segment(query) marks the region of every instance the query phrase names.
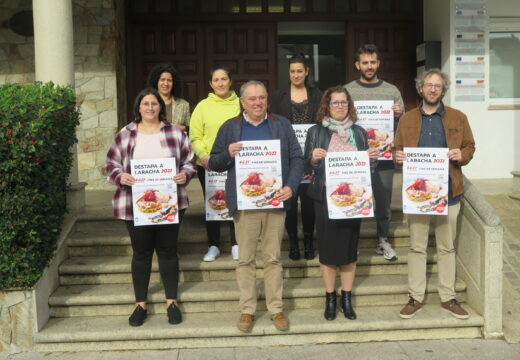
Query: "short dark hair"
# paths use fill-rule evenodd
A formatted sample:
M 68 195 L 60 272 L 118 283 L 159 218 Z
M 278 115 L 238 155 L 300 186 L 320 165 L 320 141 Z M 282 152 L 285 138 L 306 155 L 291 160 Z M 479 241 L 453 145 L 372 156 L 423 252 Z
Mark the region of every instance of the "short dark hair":
M 346 95 L 348 104 L 348 111 L 347 115 L 353 123 L 357 121 L 357 112 L 352 99 L 349 93 L 345 87 L 341 85 L 337 85 L 326 90 L 323 94 L 318 109 L 316 118 L 317 122 L 321 124 L 325 117 L 330 117 L 330 113 L 329 106 L 331 99 L 332 94 L 337 93 L 343 93 Z
M 380 57 L 378 49 L 375 44 L 364 44 L 357 49 L 355 55 L 355 62 L 359 61 L 361 53 L 362 54 L 370 54 L 368 55 L 376 54 L 378 60 L 380 60 Z
M 160 106 L 159 119 L 160 121 L 167 122 L 165 104 L 157 90 L 151 87 L 147 87 L 140 92 L 136 97 L 133 108 L 134 119 L 136 123 L 142 122 L 142 118 L 140 112 L 140 104 L 143 98 L 148 95 L 152 95 L 155 96 Z
M 230 70 L 224 67 L 219 67 L 214 69 L 213 69 L 209 71 L 209 80 L 211 83 L 214 73 L 219 70 L 225 72 L 229 79 L 230 80 L 232 80 Z
M 299 53 L 294 55 L 289 59 L 288 64 L 288 66 L 295 63 L 302 63 L 305 69 L 309 69 L 308 61 L 303 53 Z
M 166 72 L 171 74 L 173 81 L 173 85 L 171 95 L 176 98 L 180 98 L 182 95 L 181 77 L 178 71 L 171 64 L 167 63 L 160 63 L 152 68 L 148 76 L 147 81 L 147 86 L 153 88 L 157 90 L 158 84 L 161 74 Z

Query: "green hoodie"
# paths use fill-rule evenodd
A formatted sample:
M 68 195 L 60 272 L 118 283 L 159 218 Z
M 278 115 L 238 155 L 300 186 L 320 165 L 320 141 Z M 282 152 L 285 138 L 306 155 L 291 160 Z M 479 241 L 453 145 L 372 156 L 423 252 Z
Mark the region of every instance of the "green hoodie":
M 219 129 L 224 122 L 238 115 L 240 111 L 239 99 L 235 92 L 231 90 L 231 95 L 224 100 L 213 93 L 209 93 L 207 98 L 199 102 L 192 113 L 189 130 L 189 136 L 192 148 L 197 157 L 196 163 L 201 166 L 200 158 L 210 155 L 211 150 Z

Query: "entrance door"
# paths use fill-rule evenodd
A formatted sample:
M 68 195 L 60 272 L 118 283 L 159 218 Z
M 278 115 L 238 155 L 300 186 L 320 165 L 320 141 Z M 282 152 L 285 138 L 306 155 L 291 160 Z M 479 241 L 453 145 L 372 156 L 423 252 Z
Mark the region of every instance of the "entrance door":
M 390 23 L 380 22 L 352 22 L 347 24 L 346 32 L 347 76 L 348 82 L 359 78 L 359 74 L 354 64 L 355 60 L 355 53 L 357 48 L 364 44 L 371 43 L 376 45 L 380 53 L 381 61 L 381 65 L 378 77 L 398 87 L 401 92 L 407 110 L 416 107 L 417 96 L 413 81 L 412 80 L 415 76 L 415 45 L 417 42 L 415 31 L 411 31 L 415 25 L 407 22 L 394 22 Z
M 192 110 L 201 99 L 205 98 L 210 90 L 208 82 L 210 69 L 222 66 L 230 69 L 234 80 L 234 89 L 238 92 L 240 85 L 250 79 L 262 80 L 270 92 L 274 91 L 276 84 L 276 23 L 222 23 L 218 24 L 206 23 L 178 23 L 174 25 L 154 24 L 141 25 L 129 28 L 129 39 L 133 39 L 129 44 L 129 57 L 128 100 L 128 121 L 132 119 L 131 115 L 134 98 L 141 89 L 145 87 L 147 75 L 153 66 L 162 62 L 170 62 L 180 72 L 183 84 L 182 97 L 190 103 Z

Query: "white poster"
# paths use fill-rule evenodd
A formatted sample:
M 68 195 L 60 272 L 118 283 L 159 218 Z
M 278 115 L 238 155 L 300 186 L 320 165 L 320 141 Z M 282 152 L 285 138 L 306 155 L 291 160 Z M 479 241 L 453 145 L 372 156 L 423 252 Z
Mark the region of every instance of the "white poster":
M 261 141 L 241 141 L 242 147 L 235 157 L 235 161 L 237 192 L 237 206 L 238 210 L 282 208 L 283 204 L 276 196 L 277 192 L 282 188 L 282 171 L 279 140 L 263 140 Z
M 353 151 L 351 152 L 332 152 L 328 153 L 325 159 L 326 189 L 329 219 L 344 219 L 373 217 L 373 200 L 371 184 L 370 165 L 368 154 L 366 151 Z
M 176 170 L 175 158 L 162 158 L 158 159 L 153 159 L 131 160 L 131 174 L 135 179 L 135 183 L 132 187 L 132 198 L 134 222 L 134 226 L 153 225 L 160 225 L 165 224 L 178 223 L 177 186 L 173 180 Z
M 402 191 L 403 205 L 403 213 L 411 214 L 448 215 L 448 195 L 449 169 L 448 148 L 403 148 L 406 155 L 406 160 L 403 164 L 403 187 Z
M 382 101 L 355 101 L 355 105 L 357 112 L 358 119 L 357 124 L 361 126 L 367 131 L 368 143 L 371 148 L 377 148 L 379 151 L 379 160 L 392 160 L 391 145 L 394 138 L 394 113 L 392 109 L 393 101 L 389 100 Z
M 205 195 L 206 193 L 205 203 L 206 221 L 217 221 L 232 220 L 232 217 L 229 216 L 229 212 L 227 208 L 226 199 L 225 183 L 227 178 L 227 172 L 221 172 L 207 171 L 206 169 L 205 176 Z
M 293 124 L 292 126 L 303 154 L 304 154 L 305 148 L 305 144 L 308 130 L 312 127 L 316 125 L 314 124 Z M 304 174 L 303 173 L 302 178 L 300 183 L 309 183 L 312 178 L 312 174 Z

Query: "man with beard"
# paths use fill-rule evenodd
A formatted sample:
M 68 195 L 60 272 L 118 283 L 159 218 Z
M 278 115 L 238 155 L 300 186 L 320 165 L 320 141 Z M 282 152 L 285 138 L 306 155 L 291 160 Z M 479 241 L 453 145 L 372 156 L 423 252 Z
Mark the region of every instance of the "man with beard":
M 345 85 L 354 102 L 371 100 L 376 101 L 390 100 L 393 101 L 394 123 L 396 124 L 404 110 L 404 103 L 400 92 L 397 87 L 377 77 L 380 61 L 377 47 L 372 44 L 362 45 L 357 51 L 355 65 L 360 74 L 360 78 Z M 388 242 L 388 236 L 391 217 L 391 211 L 390 207 L 391 203 L 394 171 L 394 163 L 390 160 L 380 160 L 377 165 L 372 176 L 372 184 L 375 200 L 375 215 L 377 226 L 378 243 L 376 247 L 376 252 L 388 260 L 397 260 L 397 255 Z
M 448 157 L 450 161 L 449 168 L 448 216 L 434 216 L 435 237 L 437 248 L 438 278 L 438 290 L 441 301 L 441 309 L 460 319 L 466 319 L 470 316 L 455 299 L 455 274 L 456 270 L 454 240 L 456 233 L 457 219 L 464 190 L 461 167 L 469 163 L 475 151 L 475 142 L 466 116 L 461 112 L 441 103 L 449 84 L 448 76 L 439 69 L 431 69 L 416 79 L 416 88 L 423 100 L 420 106 L 402 116 L 394 140 L 394 161 L 401 165 L 406 159 L 403 147 L 434 147 L 449 148 Z M 426 285 L 426 262 L 429 226 L 432 215 L 412 215 L 408 214 L 408 223 L 410 234 L 410 248 L 408 254 L 408 283 L 409 301 L 400 312 L 400 317 L 405 319 L 412 318 L 422 307 Z

